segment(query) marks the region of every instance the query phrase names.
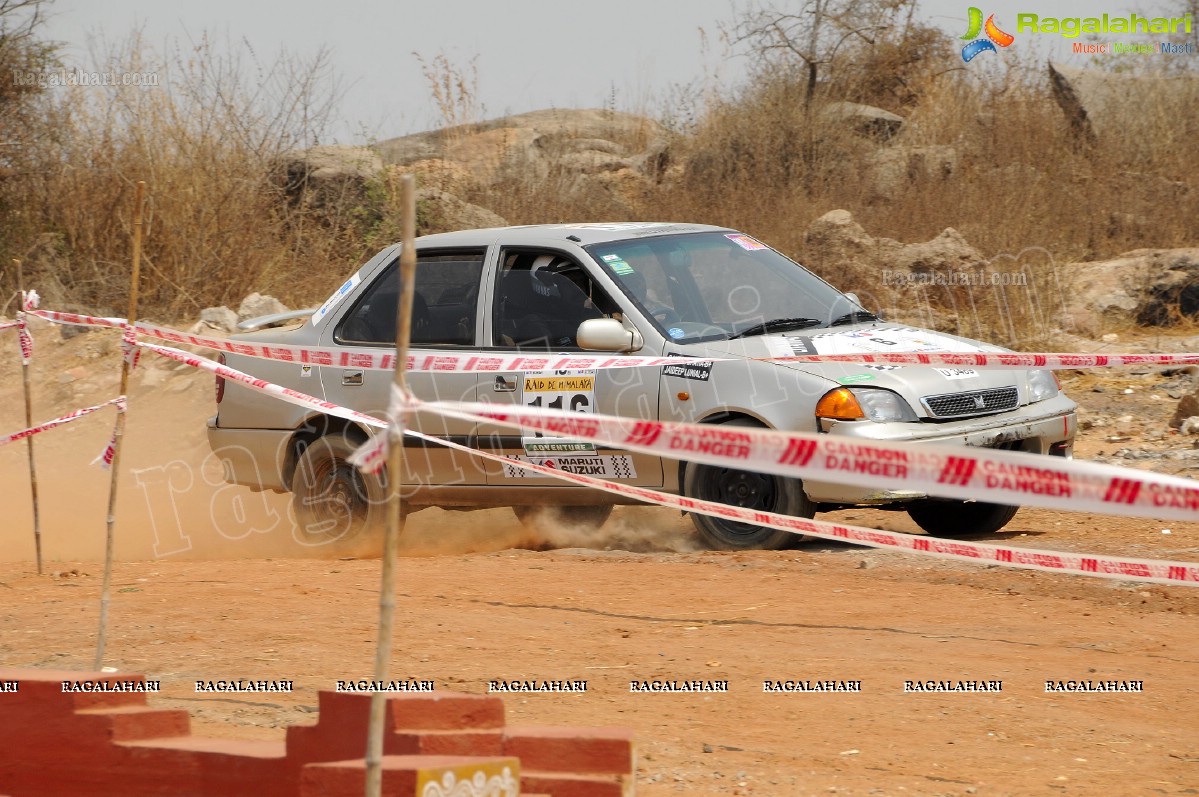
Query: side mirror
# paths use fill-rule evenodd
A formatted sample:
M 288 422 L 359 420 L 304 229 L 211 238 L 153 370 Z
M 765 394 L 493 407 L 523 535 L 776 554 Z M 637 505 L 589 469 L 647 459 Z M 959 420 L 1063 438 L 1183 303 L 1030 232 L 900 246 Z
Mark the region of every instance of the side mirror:
M 644 345 L 644 338 L 638 331 L 628 329 L 619 320 L 612 318 L 600 318 L 583 321 L 578 328 L 576 335 L 577 344 L 584 350 L 614 352 L 631 352 L 641 349 Z
M 847 292 L 843 295 L 848 299 L 855 305 L 858 307 L 864 307 L 861 301 L 855 292 Z

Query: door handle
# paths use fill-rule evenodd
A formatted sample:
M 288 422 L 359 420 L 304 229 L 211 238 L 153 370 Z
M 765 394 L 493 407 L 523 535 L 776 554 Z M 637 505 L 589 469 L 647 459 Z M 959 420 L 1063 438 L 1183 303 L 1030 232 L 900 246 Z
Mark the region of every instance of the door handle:
M 343 386 L 359 386 L 363 385 L 364 375 L 364 371 L 360 370 L 343 370 L 342 375 L 342 382 Z
M 517 381 L 515 377 L 510 381 L 501 376 L 497 375 L 494 380 L 493 387 L 493 392 L 515 392 L 517 388 Z

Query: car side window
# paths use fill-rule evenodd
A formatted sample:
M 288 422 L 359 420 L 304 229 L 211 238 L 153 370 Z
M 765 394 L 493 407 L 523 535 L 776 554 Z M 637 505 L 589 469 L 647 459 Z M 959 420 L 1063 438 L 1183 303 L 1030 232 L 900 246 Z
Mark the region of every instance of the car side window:
M 474 346 L 475 342 L 478 296 L 485 254 L 485 250 L 418 253 L 415 281 L 411 342 L 412 346 Z M 399 286 L 399 257 L 384 268 L 341 322 L 335 334 L 335 341 L 351 345 L 394 346 Z
M 492 345 L 537 350 L 553 350 L 577 347 L 576 335 L 578 327 L 585 320 L 611 315 L 617 308 L 605 292 L 595 285 L 586 271 L 574 260 L 560 253 L 541 251 L 508 251 L 504 252 L 496 286 L 493 336 Z

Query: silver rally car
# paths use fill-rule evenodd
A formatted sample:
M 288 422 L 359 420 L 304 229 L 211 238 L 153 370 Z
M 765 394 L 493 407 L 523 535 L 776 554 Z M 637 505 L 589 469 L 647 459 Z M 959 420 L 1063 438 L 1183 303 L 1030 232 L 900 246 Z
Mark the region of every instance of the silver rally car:
M 964 338 L 885 322 L 809 271 L 746 234 L 714 226 L 666 223 L 545 225 L 461 231 L 418 238 L 412 338 L 414 353 L 602 352 L 712 359 L 675 366 L 560 372 L 412 372 L 408 383 L 419 399 L 511 403 L 631 417 L 824 433 L 845 440 L 933 441 L 1071 457 L 1076 411 L 1049 371 L 875 366 L 848 363 L 770 362 L 759 358 L 828 353 L 1004 350 Z M 816 512 L 861 505 L 904 510 L 927 532 L 940 536 L 983 534 L 1002 528 L 1015 514 L 1017 506 L 933 498 L 889 480 L 891 465 L 880 460 L 873 489 L 745 471 L 663 458 L 421 413 L 412 426 L 427 435 L 555 468 L 759 510 L 809 517 Z M 230 481 L 257 490 L 292 491 L 298 529 L 314 539 L 336 539 L 355 532 L 378 516 L 387 478 L 362 475 L 345 459 L 371 432 L 355 424 L 277 400 L 236 383 L 217 380 L 218 413 L 209 421 L 209 437 Z M 414 438 L 406 443 L 403 486 L 410 510 L 433 505 L 457 510 L 510 505 L 524 521 L 600 525 L 615 497 Z M 240 335 L 241 340 L 379 353 L 394 351 L 399 251 L 395 244 L 368 261 L 301 325 Z M 305 365 L 230 354 L 227 364 L 252 375 L 382 418 L 393 379 L 389 371 Z M 694 514 L 693 521 L 710 546 L 727 549 L 784 547 L 798 538 L 786 532 Z

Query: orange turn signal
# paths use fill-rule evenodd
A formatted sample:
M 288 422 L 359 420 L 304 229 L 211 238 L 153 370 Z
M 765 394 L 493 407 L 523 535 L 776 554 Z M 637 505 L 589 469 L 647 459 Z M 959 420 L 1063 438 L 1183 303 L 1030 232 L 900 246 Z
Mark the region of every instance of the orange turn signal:
M 817 417 L 844 420 L 858 420 L 866 417 L 856 398 L 848 388 L 840 387 L 826 393 L 819 401 L 816 407 L 815 413 Z

